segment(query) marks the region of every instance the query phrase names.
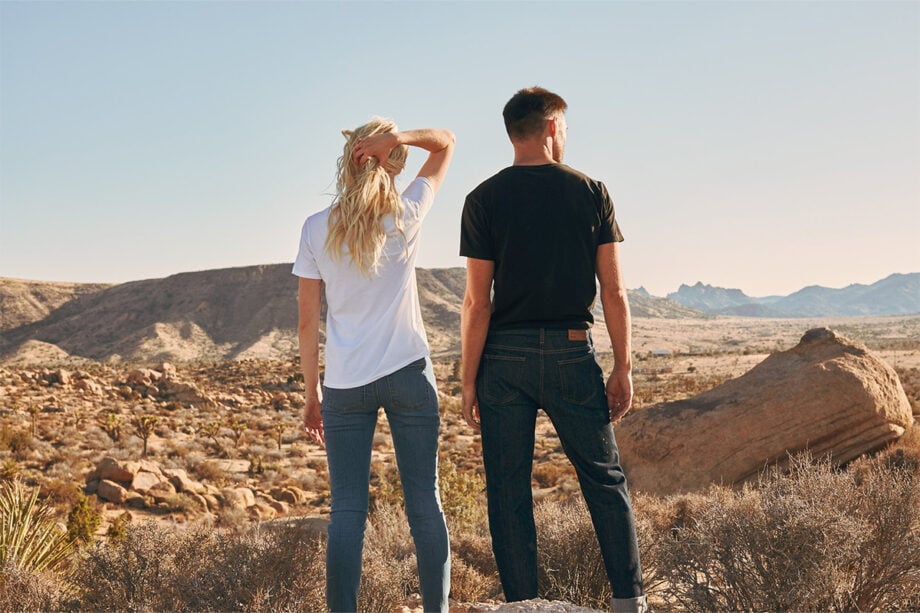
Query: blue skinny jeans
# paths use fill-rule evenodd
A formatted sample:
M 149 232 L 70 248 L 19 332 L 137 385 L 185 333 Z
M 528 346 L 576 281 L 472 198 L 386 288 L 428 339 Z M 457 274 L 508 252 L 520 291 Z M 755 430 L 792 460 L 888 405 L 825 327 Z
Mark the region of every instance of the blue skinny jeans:
M 331 487 L 331 520 L 329 525 L 326 562 L 327 606 L 333 612 L 356 611 L 361 572 L 364 535 L 368 512 L 371 451 L 379 407 L 384 408 L 392 435 L 410 530 L 415 546 L 424 611 L 447 611 L 450 580 L 450 556 L 447 530 L 439 494 L 437 476 L 438 433 L 440 422 L 436 385 L 430 360 L 426 356 L 395 372 L 363 386 L 346 389 L 323 388 L 322 414 Z

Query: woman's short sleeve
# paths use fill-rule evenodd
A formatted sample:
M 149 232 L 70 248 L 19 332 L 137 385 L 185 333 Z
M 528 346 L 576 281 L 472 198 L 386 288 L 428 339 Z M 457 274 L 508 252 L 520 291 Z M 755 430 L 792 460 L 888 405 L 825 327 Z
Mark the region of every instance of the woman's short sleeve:
M 412 219 L 423 220 L 432 206 L 434 198 L 434 192 L 427 178 L 421 176 L 416 178 L 406 187 L 401 196 L 402 201 L 405 208 L 405 218 Z
M 292 270 L 293 274 L 299 277 L 311 279 L 321 279 L 322 277 L 319 270 L 314 252 L 310 241 L 309 224 L 310 220 L 308 218 L 303 225 L 298 253 Z

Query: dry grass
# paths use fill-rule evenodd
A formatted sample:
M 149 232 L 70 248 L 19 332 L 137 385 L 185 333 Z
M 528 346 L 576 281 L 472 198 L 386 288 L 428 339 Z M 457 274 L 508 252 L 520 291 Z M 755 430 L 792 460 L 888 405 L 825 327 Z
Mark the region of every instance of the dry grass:
M 837 470 L 803 456 L 793 459 L 789 473 L 769 472 L 758 483 L 735 490 L 715 487 L 707 493 L 661 498 L 641 496 L 635 501 L 647 592 L 660 610 L 916 610 L 920 589 L 920 473 L 902 462 L 904 454 L 916 454 L 918 435 L 913 431 L 901 445 Z M 216 611 L 221 610 L 320 610 L 324 601 L 324 539 L 299 531 L 296 523 L 275 522 L 233 530 L 215 530 L 211 525 L 196 525 L 182 530 L 145 522 L 129 524 L 122 538 L 98 543 L 75 562 L 71 581 L 64 575 L 0 573 L 7 588 L 0 602 L 2 610 L 55 609 Z M 539 540 L 540 597 L 565 600 L 584 606 L 603 608 L 610 596 L 590 519 L 579 496 L 566 502 L 544 502 L 536 510 Z M 399 507 L 382 503 L 371 516 L 366 537 L 364 575 L 360 597 L 362 611 L 390 611 L 418 591 L 414 552 L 405 517 Z M 498 597 L 500 592 L 485 525 L 481 523 L 452 530 L 453 599 L 469 602 Z

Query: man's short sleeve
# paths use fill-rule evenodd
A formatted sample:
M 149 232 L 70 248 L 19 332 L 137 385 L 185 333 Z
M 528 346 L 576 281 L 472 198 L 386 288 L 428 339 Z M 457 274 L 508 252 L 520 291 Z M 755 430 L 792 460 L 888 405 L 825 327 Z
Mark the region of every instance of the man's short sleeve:
M 466 198 L 462 214 L 461 228 L 460 251 L 460 256 L 494 261 L 495 257 L 487 216 L 480 202 L 470 194 Z
M 600 208 L 600 224 L 598 232 L 598 245 L 613 242 L 622 242 L 624 239 L 615 216 L 614 204 L 605 185 L 600 181 L 600 193 L 601 197 Z
M 307 219 L 303 225 L 301 235 L 299 250 L 292 270 L 293 274 L 299 277 L 311 279 L 321 279 L 322 277 L 319 270 L 309 237 L 309 219 Z

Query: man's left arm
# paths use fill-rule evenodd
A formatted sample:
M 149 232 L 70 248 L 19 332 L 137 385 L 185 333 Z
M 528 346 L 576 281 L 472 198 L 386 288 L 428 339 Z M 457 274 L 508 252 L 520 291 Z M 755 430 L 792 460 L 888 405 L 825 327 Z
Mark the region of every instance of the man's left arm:
M 606 386 L 606 392 L 611 421 L 615 422 L 624 416 L 630 409 L 633 395 L 633 385 L 631 375 L 631 320 L 626 289 L 623 280 L 619 261 L 618 242 L 609 242 L 598 246 L 596 256 L 596 271 L 600 286 L 601 297 L 606 326 L 611 340 L 614 356 L 614 367 Z

